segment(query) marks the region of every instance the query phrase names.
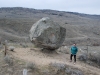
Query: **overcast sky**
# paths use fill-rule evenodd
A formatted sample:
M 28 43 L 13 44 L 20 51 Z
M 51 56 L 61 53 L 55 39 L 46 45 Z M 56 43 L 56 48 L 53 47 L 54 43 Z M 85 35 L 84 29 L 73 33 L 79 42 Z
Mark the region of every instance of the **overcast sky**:
M 29 8 L 42 9 L 49 9 L 62 11 L 66 11 L 75 12 L 89 14 L 96 14 L 100 15 L 100 0 L 0 0 L 0 7 L 25 7 Z

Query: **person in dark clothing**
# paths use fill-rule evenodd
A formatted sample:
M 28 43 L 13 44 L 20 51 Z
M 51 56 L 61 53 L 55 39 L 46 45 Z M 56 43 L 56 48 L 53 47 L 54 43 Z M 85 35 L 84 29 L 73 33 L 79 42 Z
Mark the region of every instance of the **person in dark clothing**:
M 73 46 L 71 48 L 71 53 L 70 58 L 70 62 L 72 62 L 72 58 L 74 55 L 74 65 L 76 62 L 76 55 L 78 51 L 78 49 L 76 45 L 77 44 L 73 44 Z

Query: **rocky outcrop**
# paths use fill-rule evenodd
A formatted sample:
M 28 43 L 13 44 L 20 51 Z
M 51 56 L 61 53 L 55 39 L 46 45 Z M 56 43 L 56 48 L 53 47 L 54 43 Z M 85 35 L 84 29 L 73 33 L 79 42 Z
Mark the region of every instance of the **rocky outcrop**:
M 58 24 L 54 22 L 49 18 L 47 17 L 45 17 L 39 20 L 39 21 L 34 24 L 33 25 L 31 29 L 30 30 L 30 36 L 29 34 L 31 42 L 35 44 L 37 46 L 43 48 L 49 49 L 53 49 L 53 50 L 57 49 L 61 46 L 65 39 L 66 31 L 66 29 L 62 27 Z

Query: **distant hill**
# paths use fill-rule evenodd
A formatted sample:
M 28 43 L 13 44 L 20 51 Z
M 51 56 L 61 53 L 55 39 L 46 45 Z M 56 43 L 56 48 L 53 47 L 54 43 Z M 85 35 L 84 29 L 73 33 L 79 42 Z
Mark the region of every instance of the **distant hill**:
M 28 8 L 17 7 L 9 8 L 11 7 L 7 7 L 5 8 L 0 8 L 0 37 L 2 41 L 7 40 L 10 42 L 21 42 L 25 41 L 25 38 L 28 38 L 29 32 L 30 29 L 33 24 L 37 21 L 43 17 L 49 17 L 56 22 L 67 29 L 66 35 L 66 39 L 64 43 L 70 45 L 68 44 L 73 44 L 71 43 L 75 42 L 82 45 L 82 44 L 86 45 L 87 41 L 87 38 L 91 44 L 96 44 L 94 43 L 99 44 L 100 42 L 100 15 L 92 15 L 79 13 L 73 12 L 69 12 L 53 10 L 40 10 Z

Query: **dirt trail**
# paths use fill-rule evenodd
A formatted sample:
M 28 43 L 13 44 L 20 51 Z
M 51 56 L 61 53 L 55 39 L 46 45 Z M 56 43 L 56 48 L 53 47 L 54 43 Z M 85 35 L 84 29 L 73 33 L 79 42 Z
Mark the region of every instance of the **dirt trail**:
M 42 52 L 38 49 L 30 50 L 30 48 L 17 48 L 16 47 L 15 52 L 12 53 L 14 56 L 20 59 L 27 61 L 33 62 L 40 66 L 42 65 L 46 65 L 52 62 L 60 63 L 64 63 L 70 66 L 72 66 L 80 69 L 89 73 L 89 75 L 94 75 L 95 73 L 99 75 L 100 75 L 99 71 L 100 73 L 100 69 L 96 68 L 97 67 L 90 66 L 86 64 L 79 61 L 77 61 L 77 62 L 74 66 L 73 62 L 69 62 L 69 54 L 66 54 L 62 53 L 64 54 L 60 53 L 52 52 L 50 53 Z

